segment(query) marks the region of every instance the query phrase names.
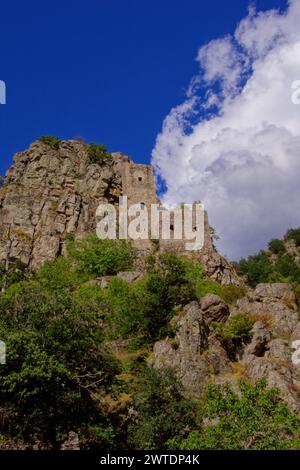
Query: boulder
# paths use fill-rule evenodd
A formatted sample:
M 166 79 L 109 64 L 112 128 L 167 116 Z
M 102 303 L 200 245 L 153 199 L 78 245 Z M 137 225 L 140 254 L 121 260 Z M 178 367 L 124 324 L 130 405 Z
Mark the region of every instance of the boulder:
M 137 281 L 141 280 L 145 278 L 145 274 L 140 271 L 125 271 L 123 272 L 119 272 L 117 275 L 119 278 L 129 283 L 130 284 L 136 281 Z
M 174 368 L 183 385 L 187 391 L 195 393 L 201 392 L 205 386 L 219 374 L 229 373 L 231 371 L 230 362 L 224 349 L 219 342 L 214 336 L 210 336 L 210 330 L 206 315 L 207 311 L 203 312 L 198 302 L 192 302 L 185 307 L 173 320 L 177 326 L 177 332 L 175 338 L 171 339 L 169 338 L 155 343 L 152 356 L 149 364 L 155 368 L 170 367 Z M 212 303 L 211 305 L 207 298 L 205 305 L 218 306 L 217 299 L 211 299 Z
M 225 322 L 229 315 L 229 309 L 225 302 L 218 296 L 214 294 L 206 294 L 202 299 L 200 303 L 204 318 L 206 323 L 209 325 L 213 322 Z
M 247 313 L 258 320 L 260 319 L 264 322 L 267 322 L 273 334 L 280 336 L 289 337 L 295 329 L 299 320 L 299 316 L 295 299 L 295 296 L 291 285 L 283 283 L 276 283 L 272 284 L 259 284 L 255 290 L 242 299 L 237 300 L 237 308 L 241 311 Z

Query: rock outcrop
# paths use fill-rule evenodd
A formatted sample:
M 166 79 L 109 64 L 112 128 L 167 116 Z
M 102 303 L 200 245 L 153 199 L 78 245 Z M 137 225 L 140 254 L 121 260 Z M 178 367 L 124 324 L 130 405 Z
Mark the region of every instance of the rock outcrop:
M 96 224 L 95 213 L 97 206 L 102 202 L 114 202 L 121 193 L 121 165 L 125 157 L 119 154 L 114 155 L 114 160 L 103 165 L 89 163 L 84 144 L 78 141 L 62 141 L 57 150 L 42 142 L 38 141 L 32 144 L 27 151 L 18 153 L 14 157 L 15 163 L 7 172 L 4 185 L 0 191 L 0 260 L 4 262 L 19 261 L 30 268 L 35 269 L 41 265 L 45 260 L 53 259 L 63 252 L 65 240 L 69 235 L 79 237 L 94 232 Z
M 3 185 L 0 190 L 0 263 L 8 264 L 18 261 L 25 267 L 35 270 L 46 260 L 54 259 L 65 251 L 65 241 L 70 237 L 81 238 L 96 231 L 96 209 L 100 203 L 112 203 L 118 208 L 119 196 L 127 195 L 128 205 L 141 203 L 148 209 L 152 203 L 161 204 L 155 193 L 153 169 L 150 165 L 136 164 L 122 153 L 113 153 L 111 158 L 93 164 L 89 158 L 86 144 L 78 140 L 60 141 L 54 147 L 40 140 L 33 143 L 26 151 L 17 153 L 14 158 L 15 163 L 8 171 Z M 200 251 L 185 254 L 202 263 L 208 275 L 213 279 L 223 284 L 240 283 L 231 264 L 218 253 L 212 243 L 208 218 L 205 214 L 205 229 L 204 246 Z M 142 256 L 152 250 L 160 252 L 174 251 L 180 254 L 185 253 L 185 244 L 183 240 L 168 240 L 160 239 L 156 245 L 150 240 L 134 240 Z M 136 265 L 137 270 L 141 269 L 142 262 Z
M 176 334 L 174 338 L 167 338 L 155 343 L 153 353 L 149 361 L 154 368 L 169 367 L 174 369 L 188 392 L 199 394 L 203 392 L 205 386 L 211 382 L 219 383 L 230 382 L 234 384 L 239 378 L 255 382 L 260 379 L 264 378 L 269 386 L 279 389 L 282 397 L 295 411 L 300 412 L 300 365 L 293 364 L 292 357 L 293 352 L 292 342 L 300 339 L 300 328 L 299 315 L 292 287 L 288 284 L 277 283 L 273 284 L 260 284 L 245 297 L 237 301 L 236 305 L 230 308 L 216 295 L 208 294 L 199 302 L 193 302 L 184 307 L 172 321 L 176 327 Z M 234 342 L 236 350 L 233 358 L 225 344 L 218 336 L 213 326 L 215 322 L 225 326 L 233 317 L 242 312 L 254 322 L 248 340 Z

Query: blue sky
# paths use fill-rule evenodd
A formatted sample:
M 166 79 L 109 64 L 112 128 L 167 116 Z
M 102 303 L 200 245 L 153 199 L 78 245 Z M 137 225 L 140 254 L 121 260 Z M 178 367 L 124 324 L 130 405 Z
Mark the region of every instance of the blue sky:
M 5 81 L 7 86 L 7 105 L 0 105 L 0 175 L 4 173 L 12 161 L 13 154 L 26 148 L 30 143 L 41 135 L 55 135 L 64 139 L 82 136 L 85 140 L 103 143 L 112 151 L 122 151 L 138 162 L 150 162 L 151 153 L 165 117 L 173 107 L 182 101 L 190 78 L 197 72 L 198 66 L 194 60 L 199 47 L 211 40 L 233 32 L 237 23 L 247 14 L 248 0 L 141 0 L 29 1 L 1 1 L 1 16 L 0 39 L 1 48 L 0 79 Z M 286 2 L 281 0 L 256 0 L 256 6 L 261 10 L 286 6 Z

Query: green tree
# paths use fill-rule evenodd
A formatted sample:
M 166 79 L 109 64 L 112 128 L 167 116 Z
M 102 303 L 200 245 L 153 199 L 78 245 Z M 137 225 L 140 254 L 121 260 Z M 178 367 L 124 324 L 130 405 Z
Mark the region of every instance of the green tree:
M 296 228 L 294 229 L 289 229 L 286 233 L 284 238 L 286 239 L 284 240 L 293 240 L 295 241 L 297 246 L 300 246 L 300 228 Z
M 11 286 L 0 297 L 1 318 L 0 323 L 0 337 L 6 343 L 7 361 L 0 369 L 0 404 L 2 411 L 0 430 L 3 434 L 12 438 L 18 437 L 30 442 L 34 440 L 34 436 L 57 447 L 70 430 L 79 430 L 87 447 L 98 446 L 105 447 L 112 435 L 111 426 L 99 401 L 95 397 L 105 394 L 110 388 L 119 369 L 116 361 L 105 348 L 103 341 L 103 334 L 96 312 L 73 299 L 71 291 L 41 285 L 38 280 L 22 282 Z M 99 435 L 103 437 L 101 443 Z
M 167 441 L 174 435 L 179 435 L 184 436 L 195 424 L 195 415 L 196 407 L 194 402 L 183 395 L 182 387 L 171 369 L 164 368 L 159 370 L 151 369 L 146 369 L 141 379 L 134 401 L 134 408 L 136 415 L 128 429 L 128 439 L 130 448 L 147 450 L 153 449 L 158 450 L 166 448 Z
M 300 449 L 300 422 L 299 417 L 290 411 L 287 405 L 279 398 L 278 391 L 266 387 L 266 383 L 262 380 L 253 385 L 245 382 L 240 382 L 240 392 L 233 391 L 232 387 L 228 384 L 222 386 L 210 385 L 202 401 L 201 412 L 202 426 L 190 432 L 187 438 L 181 439 L 175 436 L 168 443 L 170 449 L 189 450 L 215 449 L 222 450 L 247 450 L 267 450 Z
M 97 236 L 91 235 L 82 240 L 70 241 L 68 242 L 67 246 L 69 258 L 77 263 L 78 270 L 89 275 L 96 276 L 113 275 L 121 271 L 132 270 L 134 260 L 136 256 L 136 250 L 132 247 L 131 243 L 125 240 L 100 240 Z
M 279 239 L 273 239 L 269 242 L 268 247 L 269 249 L 272 253 L 277 254 L 285 253 L 286 249 L 283 241 Z

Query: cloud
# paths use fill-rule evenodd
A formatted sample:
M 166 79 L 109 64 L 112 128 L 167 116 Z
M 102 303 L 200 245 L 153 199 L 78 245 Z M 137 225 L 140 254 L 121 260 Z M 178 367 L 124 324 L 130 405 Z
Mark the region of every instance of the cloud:
M 162 200 L 168 205 L 182 201 L 191 202 L 200 198 L 208 210 L 210 221 L 221 237 L 218 248 L 232 260 L 253 253 L 264 247 L 269 239 L 283 235 L 287 228 L 300 225 L 300 107 L 292 103 L 292 83 L 300 77 L 300 0 L 291 0 L 285 12 L 276 11 L 258 12 L 250 7 L 248 16 L 241 21 L 233 35 L 212 41 L 199 49 L 196 60 L 199 64 L 199 74 L 192 78 L 185 102 L 175 107 L 165 119 L 152 154 L 152 161 L 159 176 L 164 180 L 168 188 Z

